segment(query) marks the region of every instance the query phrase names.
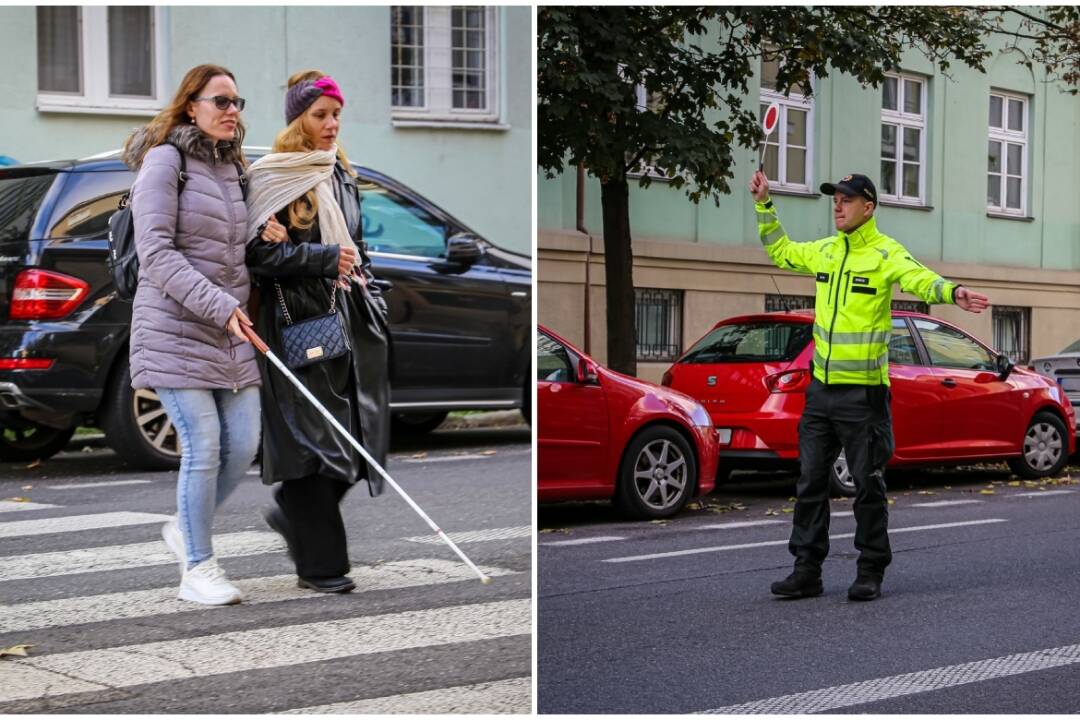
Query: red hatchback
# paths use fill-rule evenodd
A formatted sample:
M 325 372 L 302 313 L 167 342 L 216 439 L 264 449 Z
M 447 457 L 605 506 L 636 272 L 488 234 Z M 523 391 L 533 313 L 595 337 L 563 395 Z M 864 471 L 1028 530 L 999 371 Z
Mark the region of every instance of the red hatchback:
M 896 451 L 889 465 L 943 464 L 988 460 L 1006 460 L 1016 474 L 1030 479 L 1059 473 L 1075 448 L 1076 418 L 1072 407 L 1057 384 L 1027 369 L 1021 368 L 962 330 L 938 318 L 919 313 L 894 311 L 888 357 Z M 722 454 L 721 477 L 736 468 L 776 469 L 798 465 L 798 424 L 804 405 L 813 354 L 812 310 L 745 315 L 722 321 L 684 353 L 664 375 L 663 384 L 698 398 L 708 410 L 718 431 Z M 842 453 L 833 466 L 833 490 L 851 496 L 855 490 Z
M 683 394 L 603 368 L 549 329 L 539 326 L 537 350 L 538 502 L 612 498 L 623 512 L 637 518 L 667 518 L 679 512 L 690 498 L 713 490 L 717 469 L 717 438 L 708 414 L 700 403 Z

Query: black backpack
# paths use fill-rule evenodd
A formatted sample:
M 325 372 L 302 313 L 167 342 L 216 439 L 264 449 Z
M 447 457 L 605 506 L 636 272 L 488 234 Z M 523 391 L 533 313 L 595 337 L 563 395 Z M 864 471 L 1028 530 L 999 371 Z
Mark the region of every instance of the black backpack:
M 108 236 L 109 254 L 107 265 L 113 277 L 116 294 L 120 299 L 129 301 L 134 298 L 138 283 L 139 261 L 135 247 L 134 227 L 130 204 L 130 190 L 122 196 L 115 212 L 108 218 L 109 232 Z M 177 189 L 178 198 L 182 192 L 188 178 L 184 152 L 177 147 L 180 160 Z M 235 163 L 240 180 L 242 194 L 246 200 L 246 178 L 239 163 Z

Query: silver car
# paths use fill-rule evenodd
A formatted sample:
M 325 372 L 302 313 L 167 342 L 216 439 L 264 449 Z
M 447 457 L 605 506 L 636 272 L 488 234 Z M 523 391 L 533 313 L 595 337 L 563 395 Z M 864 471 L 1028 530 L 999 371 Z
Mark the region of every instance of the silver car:
M 1032 359 L 1029 365 L 1031 369 L 1048 378 L 1057 382 L 1075 409 L 1080 414 L 1080 372 L 1080 339 L 1061 350 L 1058 354 Z

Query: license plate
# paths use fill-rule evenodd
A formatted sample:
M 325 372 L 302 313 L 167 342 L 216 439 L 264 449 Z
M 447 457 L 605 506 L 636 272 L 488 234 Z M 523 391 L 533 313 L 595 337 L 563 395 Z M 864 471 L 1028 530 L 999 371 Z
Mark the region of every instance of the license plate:
M 721 428 L 717 430 L 718 438 L 720 444 L 730 444 L 732 431 L 730 428 Z

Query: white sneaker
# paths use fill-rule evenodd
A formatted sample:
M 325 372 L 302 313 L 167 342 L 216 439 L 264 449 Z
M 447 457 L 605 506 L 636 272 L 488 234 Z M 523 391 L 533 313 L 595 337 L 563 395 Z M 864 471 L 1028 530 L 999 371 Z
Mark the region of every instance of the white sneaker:
M 184 572 L 178 595 L 180 599 L 208 605 L 226 605 L 240 603 L 242 599 L 242 595 L 238 589 L 228 582 L 224 571 L 218 564 L 215 558 L 211 558 Z
M 166 544 L 176 557 L 179 564 L 182 575 L 187 566 L 186 549 L 181 531 L 179 530 L 176 517 L 172 517 L 162 526 L 161 533 Z

